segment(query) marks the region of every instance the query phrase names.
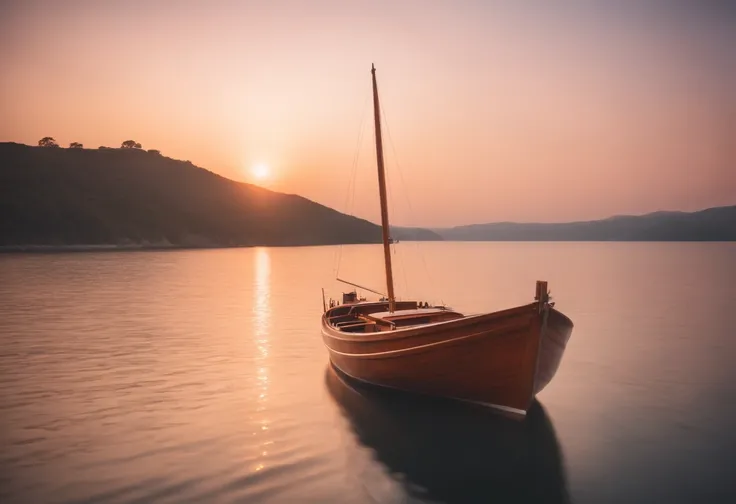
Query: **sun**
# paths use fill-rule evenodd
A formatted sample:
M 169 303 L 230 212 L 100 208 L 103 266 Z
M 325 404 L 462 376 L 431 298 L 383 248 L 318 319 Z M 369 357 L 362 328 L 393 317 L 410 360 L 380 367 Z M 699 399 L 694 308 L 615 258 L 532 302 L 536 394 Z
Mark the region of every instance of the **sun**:
M 266 179 L 270 174 L 270 170 L 268 166 L 264 163 L 259 163 L 255 165 L 251 169 L 252 174 L 256 179 L 261 180 Z

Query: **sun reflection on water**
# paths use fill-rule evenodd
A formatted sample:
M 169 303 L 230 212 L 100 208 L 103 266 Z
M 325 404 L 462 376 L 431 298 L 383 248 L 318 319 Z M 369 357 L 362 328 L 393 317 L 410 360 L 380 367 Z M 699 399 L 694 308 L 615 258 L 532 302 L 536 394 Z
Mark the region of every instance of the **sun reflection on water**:
M 255 365 L 256 369 L 256 378 L 258 395 L 256 401 L 255 410 L 257 414 L 257 423 L 260 427 L 253 435 L 267 436 L 270 422 L 265 412 L 268 398 L 269 376 L 268 360 L 269 356 L 269 337 L 271 312 L 270 299 L 270 257 L 268 249 L 258 247 L 255 251 L 254 260 L 254 284 L 252 309 L 253 337 L 257 349 Z M 265 469 L 265 458 L 255 461 L 253 469 L 256 472 Z M 261 443 L 261 457 L 266 457 L 267 453 L 264 448 L 274 442 L 268 439 L 263 439 Z

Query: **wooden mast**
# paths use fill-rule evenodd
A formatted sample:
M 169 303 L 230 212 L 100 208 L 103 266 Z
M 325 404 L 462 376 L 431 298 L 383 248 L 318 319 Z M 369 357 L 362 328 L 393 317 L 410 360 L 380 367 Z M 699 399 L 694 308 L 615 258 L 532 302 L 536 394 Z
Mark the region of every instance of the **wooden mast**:
M 389 312 L 394 312 L 395 308 L 395 300 L 393 284 L 391 258 L 389 238 L 389 225 L 386 188 L 382 142 L 380 120 L 380 110 L 375 70 L 373 63 L 371 71 L 372 77 L 374 112 L 375 132 L 378 176 L 381 211 L 382 234 L 384 254 L 387 288 L 389 303 Z

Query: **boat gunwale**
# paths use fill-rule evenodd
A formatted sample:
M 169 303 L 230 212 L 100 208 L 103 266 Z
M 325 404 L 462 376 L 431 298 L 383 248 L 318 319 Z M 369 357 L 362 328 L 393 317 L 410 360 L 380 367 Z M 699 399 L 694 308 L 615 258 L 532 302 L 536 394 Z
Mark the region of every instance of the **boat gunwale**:
M 338 340 L 353 342 L 369 342 L 407 338 L 429 332 L 427 329 L 438 329 L 443 330 L 447 327 L 453 329 L 471 325 L 483 319 L 491 320 L 512 315 L 514 311 L 521 311 L 536 307 L 538 303 L 531 303 L 493 312 L 469 315 L 462 316 L 462 318 L 400 328 L 372 333 L 353 333 L 341 331 L 330 324 L 326 316 L 327 312 L 322 314 L 322 334 Z M 529 316 L 535 316 L 537 312 L 531 312 Z

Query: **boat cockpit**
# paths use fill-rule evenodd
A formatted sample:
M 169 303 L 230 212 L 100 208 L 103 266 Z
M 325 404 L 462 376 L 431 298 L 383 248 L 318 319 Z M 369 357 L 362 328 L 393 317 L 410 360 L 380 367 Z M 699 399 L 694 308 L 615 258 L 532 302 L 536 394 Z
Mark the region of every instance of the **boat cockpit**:
M 395 311 L 389 313 L 389 302 L 384 300 L 377 302 L 366 302 L 362 301 L 336 305 L 331 302 L 332 307 L 325 312 L 325 319 L 331 326 L 340 331 L 354 333 L 373 333 L 429 324 L 462 318 L 462 314 L 455 312 L 444 306 L 429 306 L 429 304 L 415 301 L 395 301 Z

